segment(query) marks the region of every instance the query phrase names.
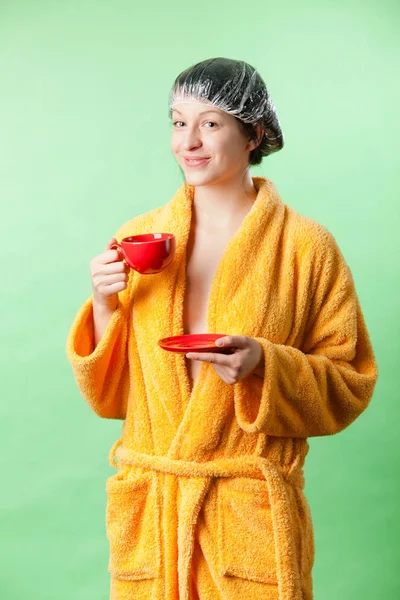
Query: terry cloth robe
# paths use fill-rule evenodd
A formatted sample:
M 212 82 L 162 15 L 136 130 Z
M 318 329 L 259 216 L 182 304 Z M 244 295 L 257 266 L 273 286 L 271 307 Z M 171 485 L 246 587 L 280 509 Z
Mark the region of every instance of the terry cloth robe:
M 119 294 L 118 304 L 98 345 L 94 347 L 92 296 L 81 305 L 69 332 L 66 349 L 80 393 L 99 417 L 123 420 L 121 436 L 112 446 L 108 458 L 117 471 L 106 480 L 107 499 L 105 525 L 110 547 L 110 600 L 311 600 L 314 539 L 309 505 L 304 495 L 303 465 L 309 447 L 307 437 L 333 435 L 347 427 L 366 409 L 372 397 L 378 373 L 373 350 L 350 271 L 332 234 L 323 226 L 282 202 L 273 182 L 264 177 L 252 177 L 258 197 L 226 247 L 214 277 L 208 305 L 207 324 L 209 333 L 243 335 L 258 339 L 265 357 L 264 379 L 252 374 L 232 385 L 223 382 L 210 363 L 203 362 L 191 392 L 184 354 L 165 351 L 157 343 L 160 338 L 183 334 L 183 315 L 186 269 L 186 250 L 191 224 L 194 187 L 184 182 L 167 204 L 127 221 L 115 235 L 116 239 L 145 232 L 170 232 L 176 234 L 176 255 L 170 266 L 160 274 L 144 275 L 131 271 L 128 287 Z

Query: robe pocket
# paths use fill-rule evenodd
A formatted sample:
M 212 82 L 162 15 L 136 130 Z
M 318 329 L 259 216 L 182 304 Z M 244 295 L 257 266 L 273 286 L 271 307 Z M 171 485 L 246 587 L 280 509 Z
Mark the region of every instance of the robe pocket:
M 157 477 L 150 473 L 136 475 L 129 477 L 125 474 L 117 473 L 108 478 L 106 484 L 107 496 L 106 519 L 106 530 L 110 546 L 110 553 L 108 569 L 116 578 L 126 580 L 151 579 L 159 576 L 160 572 L 161 551 L 159 525 L 159 508 L 157 494 Z
M 259 480 L 242 478 L 220 480 L 217 495 L 218 541 L 218 552 L 221 575 L 238 577 L 259 582 L 277 585 L 276 556 L 270 504 L 266 480 Z

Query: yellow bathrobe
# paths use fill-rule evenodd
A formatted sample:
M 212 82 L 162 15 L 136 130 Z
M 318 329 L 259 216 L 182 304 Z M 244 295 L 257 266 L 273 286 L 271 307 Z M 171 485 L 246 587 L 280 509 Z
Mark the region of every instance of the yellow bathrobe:
M 99 417 L 123 420 L 122 435 L 110 449 L 110 461 L 117 471 L 107 479 L 106 530 L 110 545 L 111 600 L 311 600 L 314 541 L 310 510 L 304 494 L 303 464 L 309 447 L 306 437 L 336 434 L 351 424 L 368 406 L 378 377 L 377 364 L 350 271 L 332 234 L 322 225 L 296 211 L 282 201 L 271 179 L 253 176 L 258 198 L 225 249 L 214 277 L 207 312 L 208 333 L 243 335 L 258 339 L 263 348 L 266 374 L 263 379 L 251 374 L 232 386 L 222 381 L 210 363 L 203 362 L 191 394 L 184 354 L 164 351 L 157 343 L 160 338 L 183 334 L 183 304 L 185 288 L 186 250 L 191 223 L 194 187 L 184 182 L 167 204 L 127 221 L 115 235 L 116 239 L 145 232 L 173 232 L 177 240 L 176 255 L 171 265 L 160 274 L 144 275 L 131 271 L 128 288 L 119 294 L 118 305 L 98 346 L 94 349 L 92 296 L 80 307 L 68 335 L 67 352 L 80 393 Z

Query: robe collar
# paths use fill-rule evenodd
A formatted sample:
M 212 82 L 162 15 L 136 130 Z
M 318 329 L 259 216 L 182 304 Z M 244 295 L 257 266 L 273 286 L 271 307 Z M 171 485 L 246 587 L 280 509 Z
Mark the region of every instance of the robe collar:
M 254 311 L 252 315 L 246 315 L 246 320 L 237 314 L 230 314 L 229 308 L 242 282 L 247 279 L 252 271 L 251 267 L 265 244 L 270 228 L 278 215 L 283 219 L 284 205 L 273 182 L 265 177 L 253 176 L 252 179 L 257 195 L 252 207 L 243 220 L 239 228 L 229 241 L 220 259 L 212 281 L 207 310 L 207 330 L 203 333 L 225 333 L 224 328 L 228 328 L 240 335 L 241 330 L 257 329 L 258 322 L 256 312 L 260 317 L 260 311 Z M 159 227 L 163 226 L 163 231 L 175 233 L 176 239 L 176 255 L 169 275 L 176 278 L 175 301 L 175 311 L 171 335 L 180 335 L 184 334 L 183 323 L 183 304 L 186 280 L 186 253 L 191 227 L 194 195 L 195 187 L 184 182 L 159 216 L 154 226 L 154 231 L 160 231 Z

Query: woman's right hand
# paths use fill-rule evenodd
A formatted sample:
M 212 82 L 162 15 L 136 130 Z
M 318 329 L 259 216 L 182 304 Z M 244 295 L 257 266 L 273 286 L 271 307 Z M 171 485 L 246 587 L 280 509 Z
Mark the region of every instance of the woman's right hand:
M 118 292 L 122 291 L 127 288 L 128 276 L 131 268 L 121 259 L 117 249 L 108 249 L 111 244 L 117 242 L 116 238 L 111 238 L 106 250 L 102 253 L 94 257 L 90 262 L 90 270 L 93 294 L 93 300 L 98 306 L 105 307 L 112 310 L 116 309 L 118 302 Z

